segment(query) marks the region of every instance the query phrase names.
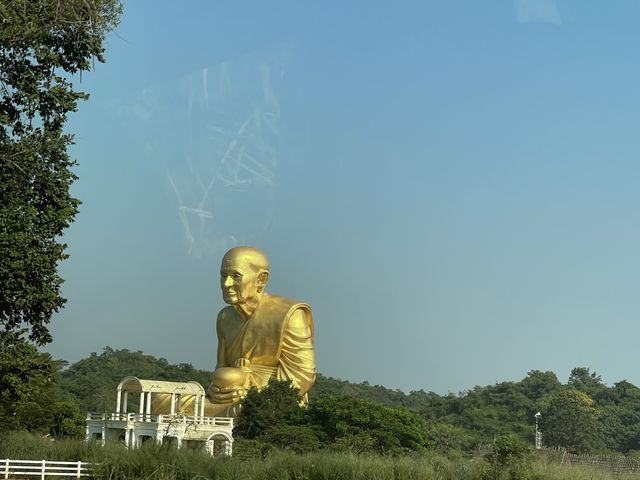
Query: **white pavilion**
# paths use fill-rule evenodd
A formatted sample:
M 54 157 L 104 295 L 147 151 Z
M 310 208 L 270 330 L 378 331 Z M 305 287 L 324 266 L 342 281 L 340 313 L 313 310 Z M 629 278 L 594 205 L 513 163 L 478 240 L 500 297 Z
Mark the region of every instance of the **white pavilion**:
M 205 401 L 205 389 L 197 382 L 175 382 L 139 379 L 133 375 L 123 379 L 117 387 L 116 411 L 112 413 L 88 413 L 87 419 L 86 439 L 107 442 L 123 442 L 128 448 L 136 448 L 149 441 L 160 443 L 170 443 L 177 446 L 204 450 L 213 455 L 220 454 L 231 455 L 233 440 L 233 418 L 225 417 L 204 417 Z

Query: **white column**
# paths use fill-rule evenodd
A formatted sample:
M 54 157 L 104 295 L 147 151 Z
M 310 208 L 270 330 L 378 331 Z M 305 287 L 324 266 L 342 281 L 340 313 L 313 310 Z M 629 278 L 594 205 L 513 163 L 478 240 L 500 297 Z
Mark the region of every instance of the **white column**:
M 142 414 L 144 413 L 144 404 L 146 396 L 146 392 L 140 392 L 140 398 L 139 413 Z
M 233 439 L 231 438 L 232 439 L 228 439 L 225 443 L 224 453 L 228 456 L 232 456 L 233 448 Z
M 194 405 L 194 417 L 198 418 L 199 402 L 200 398 L 199 395 L 197 395 L 195 396 Z
M 172 393 L 171 396 L 170 409 L 170 413 L 173 415 L 175 412 L 176 397 L 175 393 Z
M 181 395 L 179 394 L 177 394 L 176 409 L 177 413 L 181 413 L 180 406 L 181 408 Z
M 122 412 L 125 413 L 127 412 L 128 400 L 128 391 L 124 391 L 124 395 L 122 399 L 123 404 L 122 408 Z
M 120 389 L 119 388 L 117 392 L 116 409 L 116 413 L 120 413 L 121 411 L 120 406 L 121 408 L 121 393 L 122 393 Z
M 146 411 L 147 415 L 150 415 L 151 413 L 151 398 L 152 392 L 148 392 L 147 395 L 148 396 L 147 399 Z
M 205 400 L 204 396 L 201 396 L 200 411 L 200 416 L 203 417 L 204 417 Z

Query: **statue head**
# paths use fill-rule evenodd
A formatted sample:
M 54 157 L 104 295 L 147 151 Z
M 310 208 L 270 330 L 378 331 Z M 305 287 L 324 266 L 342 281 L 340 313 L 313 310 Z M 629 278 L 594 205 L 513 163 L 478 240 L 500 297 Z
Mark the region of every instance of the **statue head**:
M 230 305 L 240 307 L 244 310 L 252 310 L 258 303 L 263 293 L 269 277 L 269 264 L 267 256 L 260 250 L 254 247 L 243 246 L 230 249 L 223 257 L 220 272 L 220 281 L 224 301 Z

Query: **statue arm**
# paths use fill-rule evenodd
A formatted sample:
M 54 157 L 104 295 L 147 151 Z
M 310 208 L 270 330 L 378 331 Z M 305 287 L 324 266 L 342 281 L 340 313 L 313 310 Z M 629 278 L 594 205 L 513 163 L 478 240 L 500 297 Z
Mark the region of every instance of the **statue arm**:
M 312 331 L 310 327 L 310 319 L 304 310 L 298 309 L 290 315 L 285 326 L 277 375 L 278 379 L 286 379 L 291 380 L 294 386 L 299 389 L 301 395 L 305 395 L 315 383 L 316 377 L 316 368 Z
M 222 367 L 229 367 L 226 362 L 226 338 L 224 334 L 224 329 L 222 323 L 222 314 L 219 314 L 216 325 L 216 329 L 218 341 L 217 354 L 217 363 L 208 391 L 208 396 L 211 402 L 217 405 L 225 405 L 233 403 L 241 398 L 238 385 L 219 387 L 216 384 L 216 378 Z M 222 379 L 218 375 L 218 380 Z
M 226 345 L 225 338 L 223 333 L 221 324 L 222 322 L 221 315 L 218 315 L 216 326 L 218 344 L 217 349 L 217 360 L 216 369 L 228 366 L 225 361 L 226 353 Z

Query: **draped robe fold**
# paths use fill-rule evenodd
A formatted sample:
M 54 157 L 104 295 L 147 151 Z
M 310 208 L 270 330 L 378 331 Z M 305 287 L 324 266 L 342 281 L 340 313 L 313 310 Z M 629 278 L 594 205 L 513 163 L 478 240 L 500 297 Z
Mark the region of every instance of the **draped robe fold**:
M 315 381 L 316 375 L 315 357 L 313 349 L 313 319 L 309 305 L 283 297 L 265 293 L 253 314 L 246 320 L 231 306 L 226 307 L 220 311 L 217 321 L 218 347 L 216 368 L 235 366 L 238 359 L 246 358 L 250 361 L 249 384 L 259 388 L 265 386 L 271 376 L 283 380 L 290 380 L 304 397 Z

